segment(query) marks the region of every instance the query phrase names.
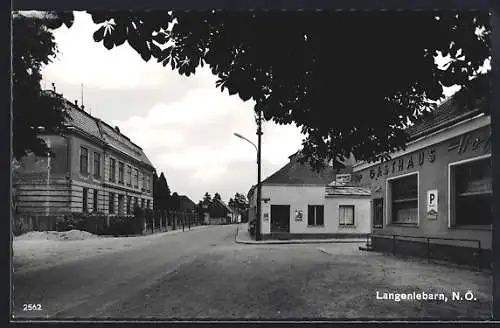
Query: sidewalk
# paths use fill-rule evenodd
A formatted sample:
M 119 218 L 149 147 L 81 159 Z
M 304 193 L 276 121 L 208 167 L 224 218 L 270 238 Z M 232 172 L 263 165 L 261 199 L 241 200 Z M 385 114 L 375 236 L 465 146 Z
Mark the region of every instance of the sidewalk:
M 237 229 L 235 238 L 235 242 L 241 244 L 309 244 L 332 243 L 366 243 L 366 238 L 350 238 L 352 239 L 344 238 L 340 238 L 332 239 L 334 238 L 326 239 L 301 239 L 279 240 L 267 240 L 255 241 L 250 235 L 247 228 L 247 224 L 241 224 L 237 226 Z

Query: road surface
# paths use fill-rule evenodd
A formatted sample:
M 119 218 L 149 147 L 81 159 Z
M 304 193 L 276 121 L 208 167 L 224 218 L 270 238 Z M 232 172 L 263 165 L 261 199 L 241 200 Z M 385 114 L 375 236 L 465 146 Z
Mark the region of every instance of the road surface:
M 359 251 L 356 244 L 258 245 L 243 245 L 234 243 L 236 226 L 228 225 L 156 237 L 153 242 L 111 253 L 87 258 L 70 263 L 63 263 L 54 267 L 15 273 L 13 277 L 14 291 L 13 311 L 16 318 L 83 319 L 232 319 L 397 318 L 490 318 L 492 275 L 414 260 L 405 260 L 379 254 Z M 426 293 L 431 294 L 444 292 L 451 299 L 451 292 L 460 292 L 463 296 L 469 289 L 474 295 L 475 301 L 400 301 L 379 299 L 376 292 Z M 41 309 L 26 311 L 26 304 L 40 304 Z

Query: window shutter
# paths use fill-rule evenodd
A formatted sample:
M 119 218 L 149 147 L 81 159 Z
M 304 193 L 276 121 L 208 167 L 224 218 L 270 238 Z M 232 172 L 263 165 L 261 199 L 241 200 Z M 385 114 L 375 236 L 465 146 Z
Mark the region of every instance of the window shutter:
M 315 220 L 314 219 L 314 207 L 310 205 L 308 207 L 308 225 L 314 225 Z
M 324 206 L 322 205 L 316 207 L 316 221 L 317 225 L 324 225 Z
M 354 223 L 354 207 L 350 206 L 348 207 L 346 207 L 347 217 L 346 224 L 353 225 Z

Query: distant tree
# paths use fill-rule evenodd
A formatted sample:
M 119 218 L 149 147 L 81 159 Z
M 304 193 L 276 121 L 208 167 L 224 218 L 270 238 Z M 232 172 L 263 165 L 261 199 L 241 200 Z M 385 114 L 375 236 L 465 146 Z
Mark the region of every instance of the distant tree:
M 53 61 L 58 51 L 52 31 L 64 24 L 70 28 L 73 22 L 73 13 L 40 12 L 37 14 L 15 11 L 12 17 L 12 83 L 13 131 L 13 156 L 18 160 L 30 153 L 41 156 L 53 155 L 45 142 L 39 134 L 63 134 L 66 130 L 65 122 L 68 118 L 63 99 L 59 97 L 42 92 L 41 85 L 42 76 L 41 71 L 43 67 Z
M 265 120 L 272 120 L 279 124 L 296 124 L 306 136 L 303 145 L 302 160 L 308 160 L 318 170 L 332 158 L 336 164 L 353 154 L 357 160 L 373 161 L 387 158 L 390 152 L 404 148 L 409 138 L 404 129 L 408 121 L 417 122 L 436 107 L 434 102 L 444 98 L 443 87 L 458 85 L 483 94 L 489 91 L 487 79 L 481 70 L 491 51 L 491 28 L 488 10 L 393 11 L 307 11 L 295 12 L 247 11 L 233 12 L 216 10 L 204 11 L 92 11 L 91 15 L 95 23 L 100 24 L 93 36 L 96 42 L 101 42 L 108 50 L 127 42 L 146 61 L 153 59 L 185 76 L 195 74 L 198 67 L 207 65 L 218 78 L 214 85 L 232 95 L 236 94 L 244 101 L 251 99 L 255 102 L 254 111 L 262 113 Z M 434 62 L 437 54 L 449 59 L 446 65 L 440 67 Z M 488 111 L 490 106 L 484 106 L 483 110 Z
M 241 214 L 245 213 L 248 209 L 249 206 L 248 203 L 246 196 L 237 192 L 234 197 L 234 200 L 235 206 L 240 214 Z
M 230 198 L 228 202 L 228 206 L 233 209 L 234 208 L 236 208 L 235 202 L 233 198 Z
M 179 211 L 180 209 L 180 198 L 177 192 L 174 192 L 171 196 L 170 204 L 170 208 L 174 211 Z
M 159 204 L 158 208 L 162 210 L 165 210 L 170 209 L 170 190 L 164 174 L 162 171 L 158 180 L 158 200 Z
M 211 195 L 207 192 L 206 192 L 203 198 L 203 204 L 208 206 L 211 205 L 212 201 L 212 199 Z

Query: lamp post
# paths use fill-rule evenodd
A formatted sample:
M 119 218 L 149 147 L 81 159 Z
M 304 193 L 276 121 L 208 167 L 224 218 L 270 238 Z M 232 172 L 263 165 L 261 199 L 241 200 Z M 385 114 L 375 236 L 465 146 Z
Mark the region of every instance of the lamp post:
M 257 152 L 257 195 L 257 207 L 256 230 L 256 239 L 257 241 L 261 240 L 261 180 L 261 143 L 262 127 L 261 129 L 262 115 L 260 110 L 256 119 L 257 123 L 258 146 L 251 141 L 245 137 L 237 133 L 234 133 L 235 136 L 248 142 L 254 146 Z

